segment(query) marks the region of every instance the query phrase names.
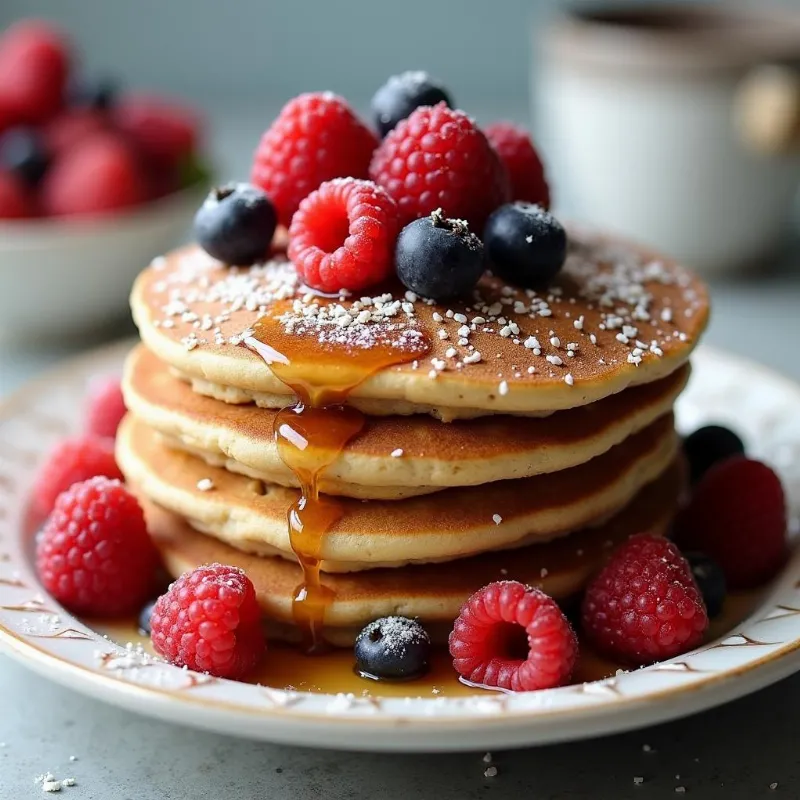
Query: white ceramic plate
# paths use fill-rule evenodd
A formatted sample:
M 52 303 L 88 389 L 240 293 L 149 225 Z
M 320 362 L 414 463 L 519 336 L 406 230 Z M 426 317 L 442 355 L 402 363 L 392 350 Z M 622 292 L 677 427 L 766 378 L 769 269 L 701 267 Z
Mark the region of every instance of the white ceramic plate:
M 611 679 L 548 691 L 511 695 L 484 693 L 466 697 L 368 699 L 354 696 L 295 693 L 222 680 L 189 672 L 134 654 L 107 641 L 60 608 L 41 589 L 30 561 L 31 542 L 23 535 L 26 497 L 41 458 L 56 439 L 76 427 L 88 376 L 120 368 L 127 344 L 98 351 L 45 376 L 10 398 L 0 412 L 0 644 L 31 668 L 70 687 L 131 710 L 178 723 L 246 737 L 311 746 L 394 751 L 489 749 L 562 741 L 640 727 L 687 715 L 752 692 L 800 669 L 800 551 L 796 553 L 753 614 L 725 636 L 683 656 Z M 800 499 L 800 388 L 776 374 L 723 353 L 704 349 L 697 354 L 693 381 L 679 409 L 680 425 L 687 430 L 709 420 L 729 423 L 745 436 L 750 452 L 779 468 L 791 499 L 795 533 Z

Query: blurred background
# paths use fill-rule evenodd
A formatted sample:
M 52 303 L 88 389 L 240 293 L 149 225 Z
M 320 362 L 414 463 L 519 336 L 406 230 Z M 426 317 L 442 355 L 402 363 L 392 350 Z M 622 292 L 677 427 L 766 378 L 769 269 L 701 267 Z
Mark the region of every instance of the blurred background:
M 547 167 L 558 213 L 613 229 L 674 254 L 710 278 L 715 292 L 716 315 L 709 339 L 800 375 L 800 359 L 790 350 L 737 335 L 743 315 L 767 324 L 773 341 L 796 338 L 800 331 L 796 309 L 800 300 L 797 194 L 800 173 L 800 0 L 691 3 L 648 17 L 649 0 L 608 5 L 554 0 L 486 0 L 377 2 L 373 0 L 295 0 L 291 2 L 186 0 L 122 2 L 97 0 L 1 0 L 0 30 L 27 16 L 52 20 L 70 36 L 84 76 L 113 79 L 122 90 L 145 90 L 174 97 L 202 111 L 206 121 L 201 153 L 220 179 L 246 178 L 257 140 L 286 100 L 303 91 L 333 89 L 367 115 L 370 97 L 388 76 L 408 69 L 425 69 L 448 86 L 457 104 L 483 123 L 502 118 L 530 125 Z M 16 310 L 25 306 L 8 261 L 28 261 L 42 242 L 41 231 L 4 229 L 0 220 L 0 303 L 11 295 Z M 88 337 L 90 342 L 125 329 L 112 324 L 120 315 L 118 283 L 104 297 L 84 296 L 84 307 L 108 305 L 96 320 L 104 332 Z M 160 243 L 176 238 L 197 202 L 193 196 L 168 229 L 162 225 Z M 4 346 L 3 362 L 21 370 L 19 346 Z M 45 359 L 63 353 L 49 335 Z M 91 255 L 97 272 L 111 245 Z M 147 230 L 136 230 L 133 239 L 147 245 Z M 58 292 L 63 303 L 70 284 L 62 281 Z M 52 270 L 53 258 L 46 252 L 42 257 Z M 4 240 L 14 253 L 4 257 Z M 57 270 L 46 281 L 60 281 Z

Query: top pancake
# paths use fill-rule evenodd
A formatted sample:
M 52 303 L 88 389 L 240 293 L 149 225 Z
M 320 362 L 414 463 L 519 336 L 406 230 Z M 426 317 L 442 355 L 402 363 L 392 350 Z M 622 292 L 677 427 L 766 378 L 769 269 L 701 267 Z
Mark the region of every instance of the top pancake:
M 387 341 L 400 351 L 408 340 L 423 337 L 431 343 L 429 353 L 417 361 L 378 370 L 352 391 L 352 400 L 382 401 L 387 413 L 428 411 L 447 420 L 467 408 L 472 413 L 542 413 L 585 405 L 626 388 L 664 378 L 685 362 L 708 321 L 708 296 L 704 285 L 684 268 L 645 249 L 599 235 L 572 230 L 570 236 L 570 252 L 563 270 L 549 288 L 537 292 L 510 286 L 487 273 L 470 299 L 443 304 L 425 301 L 395 285 L 378 291 L 371 298 L 320 298 L 299 284 L 294 268 L 282 258 L 248 268 L 228 268 L 193 245 L 156 260 L 136 279 L 131 304 L 142 339 L 159 358 L 190 378 L 218 387 L 231 387 L 251 397 L 255 392 L 280 398 L 292 394 L 258 356 L 240 344 L 262 317 L 281 318 L 268 345 L 280 352 L 292 351 L 303 336 L 310 352 L 338 349 L 355 362 L 359 351 Z M 306 380 L 324 384 L 326 375 L 310 361 L 303 365 Z M 374 401 L 368 413 L 378 413 L 380 404 Z

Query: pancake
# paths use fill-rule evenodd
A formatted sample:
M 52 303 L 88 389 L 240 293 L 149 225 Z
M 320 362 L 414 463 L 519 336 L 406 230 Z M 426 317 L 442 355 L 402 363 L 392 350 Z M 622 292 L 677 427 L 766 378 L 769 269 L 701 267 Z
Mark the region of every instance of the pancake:
M 292 392 L 253 351 L 240 345 L 266 318 L 270 323 L 269 345 L 280 353 L 294 352 L 301 343 L 309 353 L 297 366 L 306 381 L 324 386 L 327 373 L 314 356 L 335 349 L 355 363 L 361 350 L 374 350 L 377 344 L 416 353 L 425 341 L 431 347 L 423 358 L 375 370 L 352 391 L 349 401 L 376 400 L 370 413 L 431 412 L 445 420 L 465 413 L 543 413 L 585 405 L 625 389 L 664 378 L 685 363 L 708 321 L 708 300 L 705 285 L 682 267 L 642 247 L 572 229 L 570 252 L 563 270 L 548 289 L 538 292 L 513 287 L 486 273 L 470 300 L 442 304 L 420 299 L 396 285 L 383 287 L 369 298 L 321 298 L 300 285 L 293 265 L 278 257 L 268 263 L 247 268 L 228 268 L 193 245 L 156 260 L 137 278 L 132 295 L 132 310 L 144 342 L 159 358 L 202 386 L 241 391 L 240 398 L 286 396 Z
M 417 565 L 398 569 L 377 569 L 350 575 L 323 575 L 323 584 L 335 592 L 335 598 L 325 613 L 325 637 L 335 645 L 349 646 L 363 625 L 378 617 L 395 614 L 421 618 L 433 636 L 444 640 L 462 603 L 479 587 L 496 580 L 517 580 L 537 586 L 561 602 L 578 594 L 614 547 L 637 532 L 665 533 L 684 483 L 683 463 L 677 458 L 659 479 L 641 490 L 626 508 L 602 525 L 549 543 L 532 545 L 518 550 L 482 555 L 459 561 L 457 570 L 452 564 Z M 262 608 L 277 635 L 293 637 L 291 599 L 302 577 L 299 566 L 279 558 L 263 558 L 245 553 L 193 530 L 181 517 L 145 500 L 144 505 L 150 530 L 172 577 L 206 563 L 218 562 L 242 567 L 253 582 Z
M 688 379 L 688 364 L 663 380 L 629 389 L 591 405 L 556 413 L 546 418 L 518 418 L 504 415 L 489 416 L 467 422 L 442 423 L 426 415 L 367 418 L 363 431 L 352 439 L 319 479 L 321 492 L 359 498 L 394 499 L 430 493 L 445 487 L 474 485 L 565 470 L 594 458 L 669 412 Z M 281 461 L 272 431 L 277 412 L 248 406 L 230 406 L 196 394 L 188 385 L 171 375 L 167 367 L 142 346 L 129 355 L 123 385 L 127 408 L 141 420 L 166 437 L 171 446 L 182 448 L 204 459 L 207 463 L 283 486 L 299 486 L 294 474 Z
M 597 458 L 569 470 L 510 481 L 501 481 L 479 487 L 452 488 L 426 496 L 399 501 L 364 501 L 340 498 L 343 515 L 321 538 L 322 570 L 339 572 L 452 559 L 554 538 L 602 520 L 624 507 L 641 488 L 658 477 L 674 458 L 679 446 L 670 413 Z M 145 497 L 188 519 L 195 528 L 213 535 L 245 551 L 293 559 L 287 532 L 287 511 L 299 496 L 296 490 L 255 481 L 206 464 L 186 453 L 169 449 L 153 431 L 129 414 L 117 433 L 117 462 L 130 483 Z

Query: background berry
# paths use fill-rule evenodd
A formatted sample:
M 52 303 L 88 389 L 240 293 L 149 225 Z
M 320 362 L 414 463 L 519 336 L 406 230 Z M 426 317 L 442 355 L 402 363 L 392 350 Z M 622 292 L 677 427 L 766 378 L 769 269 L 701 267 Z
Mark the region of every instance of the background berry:
M 133 151 L 121 138 L 100 134 L 83 141 L 57 158 L 41 185 L 43 211 L 51 215 L 91 215 L 105 213 L 137 205 L 145 199 L 146 189 L 139 164 Z
M 22 219 L 36 216 L 36 207 L 34 198 L 28 186 L 16 175 L 4 170 L 0 169 L 0 219 Z
M 108 111 L 115 105 L 119 91 L 117 81 L 112 78 L 88 78 L 84 76 L 79 76 L 68 83 L 67 96 L 69 106 L 73 108 L 80 108 L 103 112 Z
M 48 23 L 36 20 L 25 20 L 9 27 L 0 37 L 0 107 L 10 124 L 19 123 L 35 124 L 43 122 L 54 114 L 61 106 L 69 68 L 68 45 L 60 32 Z
M 113 119 L 116 126 L 157 169 L 176 166 L 181 160 L 187 158 L 199 148 L 201 121 L 197 113 L 174 100 L 146 95 L 131 94 L 121 97 L 113 110 Z
M 0 134 L 0 167 L 14 174 L 31 187 L 37 185 L 44 175 L 50 163 L 50 155 L 43 138 L 35 129 L 19 125 Z
M 83 140 L 90 138 L 93 134 L 107 133 L 111 131 L 110 123 L 107 114 L 89 109 L 70 109 L 59 114 L 44 125 L 40 130 L 47 149 L 52 158 L 56 158 L 80 145 Z

